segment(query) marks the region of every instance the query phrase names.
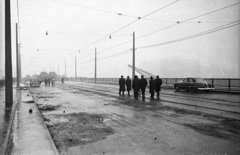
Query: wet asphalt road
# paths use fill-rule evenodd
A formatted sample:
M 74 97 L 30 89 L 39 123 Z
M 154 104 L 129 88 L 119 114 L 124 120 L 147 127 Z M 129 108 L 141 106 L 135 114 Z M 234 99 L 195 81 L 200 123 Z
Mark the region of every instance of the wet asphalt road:
M 183 91 L 179 92 L 175 91 L 172 89 L 162 89 L 161 95 L 160 99 L 150 100 L 149 99 L 149 94 L 147 89 L 146 92 L 146 98 L 150 101 L 161 101 L 161 103 L 168 106 L 172 106 L 177 107 L 183 109 L 196 111 L 211 114 L 218 116 L 231 118 L 240 120 L 240 95 L 233 94 L 219 93 L 213 92 L 209 93 L 201 92 L 195 93 Z M 76 82 L 66 81 L 64 86 L 71 86 L 71 87 L 100 92 L 115 95 L 118 90 L 118 85 L 100 84 L 88 83 Z M 138 98 L 141 100 L 141 97 Z M 60 85 L 57 86 L 61 86 L 61 83 Z
M 170 103 L 162 100 L 178 100 L 189 103 L 194 101 L 207 104 L 208 100 L 212 104 L 231 104 L 231 106 L 238 106 L 239 97 L 226 95 L 224 98 L 222 94 L 206 94 L 200 93 L 192 95 L 187 92 L 173 92 L 173 90 L 163 90 L 160 100 L 152 100 L 148 99 L 144 100 L 134 100 L 132 96 L 119 96 L 117 91 L 117 86 L 105 86 L 79 83 L 79 87 L 74 89 L 66 85 L 57 85 L 57 88 L 51 87 L 30 88 L 31 92 L 35 96 L 36 102 L 39 106 L 54 107 L 50 110 L 42 110 L 42 113 L 52 134 L 65 135 L 61 137 L 61 146 L 58 147 L 60 153 L 73 154 L 134 154 L 138 155 L 145 154 L 157 155 L 161 154 L 165 155 L 192 154 L 240 154 L 240 148 L 238 145 L 240 141 L 240 121 L 235 119 L 220 117 L 199 111 L 187 110 L 185 108 L 177 107 Z M 81 128 L 87 128 L 80 133 L 74 129 L 78 127 L 72 123 L 76 121 L 72 114 L 77 114 L 86 120 L 81 124 L 82 120 L 77 123 L 82 125 Z M 98 132 L 105 127 L 111 128 L 114 132 Z M 104 86 L 106 93 L 101 93 L 101 91 L 95 91 L 96 89 L 101 90 Z M 93 133 L 81 135 L 81 133 L 86 133 L 87 129 Z M 90 125 L 95 125 L 94 130 L 91 130 Z M 105 136 L 104 138 L 96 138 L 98 135 Z M 85 116 L 88 115 L 99 115 L 93 117 Z M 59 140 L 54 139 L 56 143 L 60 144 Z M 66 127 L 58 125 L 66 123 Z M 176 94 L 177 98 L 171 95 Z M 92 124 L 89 122 L 96 122 Z M 67 134 L 61 134 L 68 132 Z

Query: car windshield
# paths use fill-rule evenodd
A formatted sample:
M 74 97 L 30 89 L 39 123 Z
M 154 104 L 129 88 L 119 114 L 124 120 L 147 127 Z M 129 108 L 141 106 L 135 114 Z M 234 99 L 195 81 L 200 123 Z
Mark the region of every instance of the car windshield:
M 201 78 L 198 78 L 197 77 L 196 82 L 202 82 L 205 81 Z

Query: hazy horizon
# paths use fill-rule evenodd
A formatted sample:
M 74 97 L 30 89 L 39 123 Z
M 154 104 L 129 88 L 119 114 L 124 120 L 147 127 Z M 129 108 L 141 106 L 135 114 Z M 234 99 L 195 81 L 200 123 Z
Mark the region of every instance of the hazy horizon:
M 190 76 L 208 78 L 240 78 L 240 32 L 240 21 L 239 0 L 207 1 L 209 0 L 181 0 L 177 1 L 163 0 L 129 0 L 115 1 L 107 0 L 103 1 L 91 0 L 87 1 L 71 0 L 67 1 L 61 0 L 18 0 L 19 6 L 19 14 L 17 14 L 17 3 L 11 0 L 12 48 L 12 52 L 13 76 L 16 75 L 16 52 L 16 23 L 19 23 L 19 43 L 21 43 L 22 67 L 22 76 L 28 75 L 39 74 L 43 71 L 55 71 L 57 74 L 59 65 L 59 75 L 65 75 L 65 59 L 67 66 L 67 76 L 75 77 L 75 55 L 77 58 L 77 75 L 80 77 L 94 77 L 94 53 L 96 47 L 97 53 L 97 77 L 111 77 L 130 76 L 133 74 L 127 64 L 132 65 L 133 32 L 135 32 L 136 66 L 155 75 L 159 75 L 164 78 L 182 78 Z M 4 73 L 4 21 L 3 2 L 0 2 L 0 70 L 0 78 Z

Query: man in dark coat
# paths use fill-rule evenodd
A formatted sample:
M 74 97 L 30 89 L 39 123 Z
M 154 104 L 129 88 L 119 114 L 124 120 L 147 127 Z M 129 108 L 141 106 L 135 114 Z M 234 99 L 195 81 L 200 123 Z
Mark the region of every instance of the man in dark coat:
M 141 75 L 140 83 L 140 87 L 142 94 L 142 98 L 145 99 L 145 91 L 147 84 L 147 80 L 143 77 L 145 76 Z
M 153 77 L 151 75 L 149 83 L 150 84 L 149 91 L 151 95 L 151 98 L 154 98 L 154 95 L 156 83 L 154 79 L 153 81 Z
M 121 91 L 124 96 L 125 86 L 125 80 L 122 75 L 121 78 L 119 80 L 119 94 L 121 94 Z
M 134 89 L 134 98 L 137 100 L 138 99 L 139 87 L 140 82 L 137 75 L 135 75 L 133 80 L 132 87 L 133 91 Z
M 162 81 L 159 77 L 160 76 L 156 76 L 156 80 L 155 78 L 156 85 L 155 90 L 157 94 L 157 98 L 159 98 L 160 93 L 161 89 Z
M 47 85 L 50 86 L 50 85 L 51 80 L 49 76 L 47 80 Z
M 127 76 L 126 83 L 128 94 L 129 95 L 130 95 L 131 87 L 131 78 L 130 80 L 129 76 Z
M 61 79 L 62 85 L 64 82 L 64 77 L 62 77 Z
M 44 80 L 45 86 L 47 86 L 47 80 L 46 76 Z

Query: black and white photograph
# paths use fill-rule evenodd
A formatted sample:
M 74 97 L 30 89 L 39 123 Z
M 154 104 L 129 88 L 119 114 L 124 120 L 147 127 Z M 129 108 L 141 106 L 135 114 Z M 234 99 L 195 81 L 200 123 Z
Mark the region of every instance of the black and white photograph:
M 240 0 L 0 0 L 0 155 L 240 155 L 240 149 Z

